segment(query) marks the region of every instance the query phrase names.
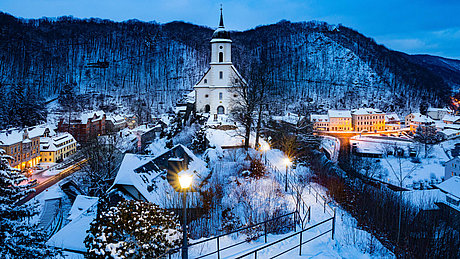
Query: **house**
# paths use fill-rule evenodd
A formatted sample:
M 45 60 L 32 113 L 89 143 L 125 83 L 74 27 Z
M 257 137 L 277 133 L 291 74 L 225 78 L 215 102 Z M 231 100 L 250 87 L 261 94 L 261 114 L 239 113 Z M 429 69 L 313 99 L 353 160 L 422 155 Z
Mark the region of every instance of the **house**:
M 100 135 L 104 135 L 106 132 L 106 114 L 102 111 L 91 111 L 93 112 L 88 112 L 77 115 L 70 115 L 70 117 L 65 117 L 60 120 L 58 124 L 58 132 L 67 132 L 71 134 L 78 142 L 82 143 L 86 143 L 91 139 Z
M 395 113 L 389 113 L 385 115 L 385 130 L 397 130 L 401 129 L 401 122 L 398 115 Z
M 219 27 L 213 33 L 211 41 L 211 58 L 210 67 L 201 79 L 194 85 L 195 93 L 195 106 L 196 112 L 205 113 L 209 114 L 211 119 L 215 121 L 226 121 L 224 120 L 219 120 L 219 117 L 224 117 L 229 114 L 235 104 L 241 98 L 237 89 L 241 89 L 241 85 L 245 84 L 245 81 L 232 63 L 231 54 L 232 41 L 230 37 L 230 33 L 224 28 L 223 16 L 221 11 Z
M 455 176 L 460 176 L 460 157 L 457 156 L 447 162 L 446 161 L 445 170 L 445 175 L 444 179 L 447 180 L 452 177 Z
M 422 128 L 429 127 L 436 128 L 435 121 L 429 117 L 425 115 L 421 115 L 417 117 L 415 117 L 413 118 L 410 125 L 410 131 L 415 132 L 420 125 Z
M 426 115 L 432 119 L 435 120 L 442 120 L 445 115 L 453 113 L 452 112 L 452 111 L 446 108 L 430 108 L 432 107 L 428 108 L 427 113 Z
M 460 116 L 456 115 L 446 114 L 442 119 L 442 121 L 446 124 L 460 124 Z
M 310 117 L 310 119 L 313 124 L 313 130 L 318 131 L 329 131 L 329 119 L 328 115 L 311 114 Z
M 109 191 L 111 198 L 117 200 L 116 196 L 125 198 L 146 201 L 154 203 L 164 208 L 175 208 L 181 205 L 180 200 L 180 196 L 174 189 L 168 181 L 168 172 L 176 174 L 180 171 L 184 171 L 193 172 L 194 178 L 194 188 L 197 188 L 206 177 L 209 172 L 204 161 L 195 156 L 189 149 L 181 145 L 177 145 L 156 157 L 145 155 L 129 154 L 128 152 L 124 157 L 112 186 L 110 187 Z M 196 204 L 199 200 L 196 194 L 191 194 L 192 198 L 190 200 L 191 204 Z
M 456 212 L 460 212 L 460 176 L 453 176 L 448 179 L 437 185 L 435 186 L 439 189 L 445 194 L 444 198 L 440 200 L 441 206 L 439 207 L 443 207 L 442 205 L 444 205 L 450 209 Z
M 39 134 L 43 131 L 35 130 L 32 126 L 32 134 L 27 128 L 23 130 L 17 129 L 11 129 L 0 131 L 0 147 L 5 151 L 7 155 L 11 156 L 11 159 L 9 159 L 10 166 L 19 169 L 23 169 L 32 167 L 36 165 L 40 162 L 40 136 Z
M 352 122 L 354 130 L 359 132 L 364 131 L 372 132 L 381 131 L 385 130 L 385 113 L 378 109 L 370 108 L 361 108 L 352 111 Z
M 40 155 L 41 157 L 40 162 L 44 162 L 57 163 L 61 162 L 62 160 L 75 153 L 77 147 L 77 143 L 74 138 L 70 133 L 63 133 L 56 136 L 50 137 L 44 137 L 40 138 Z
M 410 125 L 412 122 L 412 121 L 414 118 L 422 116 L 421 113 L 411 113 L 405 117 L 405 127 L 410 127 Z
M 107 117 L 106 122 L 106 128 L 107 132 L 117 132 L 127 127 L 128 125 L 126 120 L 124 116 L 118 115 L 115 115 Z
M 329 130 L 332 131 L 352 131 L 353 127 L 352 126 L 352 116 L 349 110 L 330 110 L 328 111 L 329 125 Z

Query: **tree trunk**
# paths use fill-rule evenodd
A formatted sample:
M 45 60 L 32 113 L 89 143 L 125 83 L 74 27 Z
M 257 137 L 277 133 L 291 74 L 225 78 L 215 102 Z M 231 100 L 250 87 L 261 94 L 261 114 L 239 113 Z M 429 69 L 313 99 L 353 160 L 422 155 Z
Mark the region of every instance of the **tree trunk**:
M 260 131 L 261 127 L 262 115 L 262 102 L 259 106 L 258 121 L 257 120 L 256 130 L 255 147 L 257 149 L 258 149 L 260 145 L 259 144 Z

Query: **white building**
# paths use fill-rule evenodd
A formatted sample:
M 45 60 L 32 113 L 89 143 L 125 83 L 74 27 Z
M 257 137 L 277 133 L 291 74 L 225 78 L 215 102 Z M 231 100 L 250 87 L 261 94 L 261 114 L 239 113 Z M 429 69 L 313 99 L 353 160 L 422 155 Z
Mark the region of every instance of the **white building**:
M 446 162 L 445 171 L 445 180 L 446 180 L 454 176 L 460 176 L 460 157 L 456 157 Z
M 231 58 L 231 46 L 232 42 L 229 32 L 225 30 L 223 21 L 222 10 L 221 13 L 219 26 L 214 33 L 211 40 L 211 58 L 210 67 L 203 77 L 196 83 L 195 88 L 196 111 L 210 114 L 213 119 L 217 121 L 218 116 L 230 113 L 235 102 L 240 97 L 236 89 L 246 82 L 233 65 Z
M 454 176 L 444 181 L 440 184 L 436 185 L 436 187 L 440 189 L 444 194 L 445 192 L 445 198 L 441 200 L 442 204 L 446 205 L 452 209 L 458 211 L 460 211 L 460 177 L 458 176 Z
M 432 119 L 435 120 L 442 120 L 445 115 L 453 113 L 452 112 L 452 111 L 446 108 L 430 108 L 432 107 L 428 108 L 427 113 L 426 115 Z

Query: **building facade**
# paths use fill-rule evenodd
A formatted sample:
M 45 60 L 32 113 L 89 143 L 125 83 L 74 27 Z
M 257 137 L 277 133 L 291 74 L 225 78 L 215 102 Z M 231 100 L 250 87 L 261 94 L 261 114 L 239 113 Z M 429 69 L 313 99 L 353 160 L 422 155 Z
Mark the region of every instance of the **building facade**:
M 410 131 L 415 132 L 419 126 L 423 128 L 431 127 L 436 128 L 436 126 L 434 120 L 429 117 L 425 115 L 421 115 L 417 117 L 416 117 L 411 120 L 410 127 Z
M 223 21 L 222 10 L 221 11 L 220 21 L 218 29 L 214 33 L 211 40 L 211 58 L 210 67 L 203 77 L 198 82 L 194 87 L 195 91 L 195 108 L 197 112 L 207 113 L 216 120 L 219 115 L 229 114 L 240 97 L 238 90 L 245 82 L 232 63 L 231 52 L 232 41 L 229 32 L 225 30 Z
M 70 133 L 64 133 L 57 136 L 49 137 L 44 137 L 40 139 L 40 150 L 41 162 L 50 163 L 58 163 L 62 161 L 69 156 L 75 153 L 77 147 L 77 143 L 74 138 Z
M 456 157 L 446 162 L 445 171 L 445 176 L 444 180 L 446 180 L 454 176 L 460 176 L 460 157 Z
M 87 143 L 90 139 L 106 133 L 106 114 L 102 111 L 95 111 L 81 114 L 77 116 L 71 116 L 69 121 L 69 118 L 61 118 L 58 124 L 58 132 L 67 132 L 71 134 L 77 141 L 81 143 Z
M 310 119 L 313 125 L 313 130 L 318 131 L 329 131 L 329 119 L 328 115 L 323 115 L 311 114 L 310 117 Z
M 40 157 L 40 135 L 30 134 L 28 129 L 23 130 L 13 129 L 11 130 L 7 130 L 0 132 L 0 147 L 5 151 L 7 155 L 11 156 L 11 159 L 9 160 L 10 166 L 19 169 L 24 169 L 32 167 L 39 163 Z
M 328 112 L 329 124 L 329 131 L 351 131 L 353 130 L 352 123 L 352 117 L 350 111 L 346 110 L 329 110 Z
M 360 131 L 374 132 L 381 131 L 385 130 L 385 113 L 378 109 L 370 108 L 360 108 L 352 111 L 352 120 L 353 126 L 355 131 L 362 132 Z

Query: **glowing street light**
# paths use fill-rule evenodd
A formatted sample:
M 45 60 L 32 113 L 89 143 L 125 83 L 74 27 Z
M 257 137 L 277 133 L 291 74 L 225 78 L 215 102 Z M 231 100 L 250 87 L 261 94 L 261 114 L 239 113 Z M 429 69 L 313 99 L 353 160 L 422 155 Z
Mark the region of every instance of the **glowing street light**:
M 283 161 L 286 166 L 286 170 L 285 183 L 285 192 L 287 192 L 288 186 L 288 167 L 289 167 L 291 163 L 291 159 L 290 161 L 289 157 L 285 157 Z
M 183 193 L 183 200 L 182 198 L 183 204 L 183 240 L 182 255 L 182 259 L 188 259 L 188 250 L 187 231 L 187 218 L 186 220 L 187 215 L 186 211 L 187 207 L 186 202 L 187 192 L 190 188 L 192 184 L 193 180 L 193 176 L 192 176 L 188 174 L 184 173 L 178 176 L 180 185 Z

